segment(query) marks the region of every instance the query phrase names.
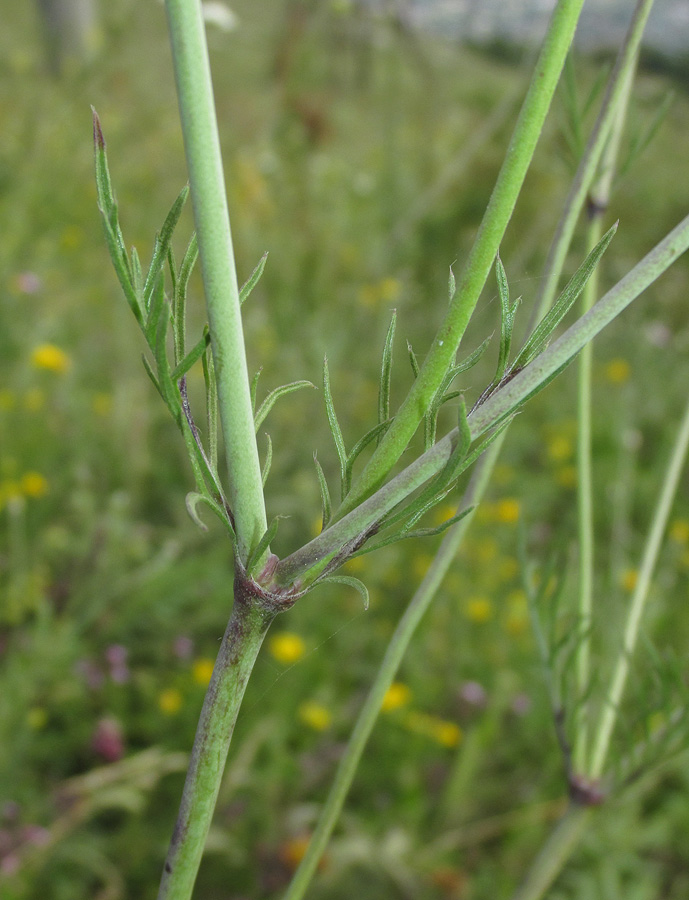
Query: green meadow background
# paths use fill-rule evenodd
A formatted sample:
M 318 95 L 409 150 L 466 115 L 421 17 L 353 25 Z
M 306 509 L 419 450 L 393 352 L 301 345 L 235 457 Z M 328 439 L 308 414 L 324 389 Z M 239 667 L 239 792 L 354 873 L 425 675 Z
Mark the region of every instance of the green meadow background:
M 186 515 L 184 499 L 193 482 L 181 441 L 140 364 L 143 344 L 111 270 L 95 201 L 90 103 L 101 117 L 126 240 L 148 259 L 154 235 L 186 177 L 162 3 L 104 3 L 103 43 L 96 61 L 55 78 L 47 73 L 33 4 L 5 4 L 0 40 L 0 892 L 1 900 L 119 900 L 153 897 L 174 820 L 195 725 L 231 602 L 231 546 L 213 521 L 203 535 Z M 282 383 L 305 378 L 320 386 L 323 355 L 327 352 L 336 406 L 348 446 L 376 422 L 378 364 L 393 307 L 398 314 L 392 399 L 401 400 L 412 379 L 405 338 L 422 357 L 443 314 L 450 264 L 459 272 L 480 221 L 529 77 L 522 62 L 414 34 L 341 3 L 242 2 L 236 31 L 208 30 L 240 280 L 269 252 L 265 274 L 244 309 L 250 370 L 262 369 L 258 398 Z M 567 800 L 563 766 L 529 617 L 523 575 L 555 565 L 561 596 L 559 633 L 572 628 L 575 591 L 575 373 L 572 367 L 514 422 L 487 499 L 387 698 L 310 898 L 476 900 L 509 898 Z M 346 586 L 319 589 L 274 623 L 248 688 L 195 896 L 208 900 L 279 898 L 302 854 L 340 754 L 396 622 L 430 562 L 438 539 L 402 543 L 348 565 L 372 592 L 369 611 Z M 601 683 L 633 585 L 643 540 L 689 382 L 689 261 L 685 257 L 595 341 L 594 432 L 597 555 L 595 644 Z M 689 890 L 688 755 L 684 752 L 611 794 L 550 898 L 685 899 Z M 621 158 L 635 157 L 617 185 L 609 214 L 621 227 L 601 265 L 602 286 L 610 286 L 688 212 L 689 77 L 641 71 Z M 684 476 L 658 569 L 616 753 L 621 756 L 665 715 L 664 664 L 684 678 L 689 625 L 689 487 Z M 283 515 L 274 551 L 285 556 L 321 528 L 314 450 L 334 486 L 339 472 L 320 390 L 305 390 L 278 402 L 258 436 L 262 455 L 271 434 L 274 456 L 267 489 L 268 516 Z M 516 332 L 523 337 L 542 266 L 580 146 L 560 92 L 501 252 L 513 295 L 524 298 Z M 471 350 L 499 326 L 497 288 L 490 282 L 465 341 Z M 575 60 L 581 107 L 610 60 Z M 491 380 L 496 348 L 459 385 L 471 402 Z M 192 281 L 190 329 L 199 333 L 205 322 L 199 274 Z M 649 148 L 633 155 L 670 91 L 675 97 Z M 201 367 L 189 376 L 201 419 Z M 179 254 L 193 227 L 188 209 L 180 225 Z M 585 254 L 581 235 L 571 251 L 570 272 Z

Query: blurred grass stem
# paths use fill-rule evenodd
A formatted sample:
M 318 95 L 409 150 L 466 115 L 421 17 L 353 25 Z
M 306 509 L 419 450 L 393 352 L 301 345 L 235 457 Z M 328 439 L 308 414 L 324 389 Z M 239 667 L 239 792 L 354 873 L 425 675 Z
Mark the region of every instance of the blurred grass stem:
M 473 511 L 451 528 L 445 537 L 426 575 L 408 605 L 396 628 L 357 721 L 335 775 L 331 788 L 306 852 L 285 895 L 283 900 L 301 900 L 306 892 L 341 812 L 344 801 L 354 778 L 361 756 L 378 717 L 385 694 L 392 683 L 418 625 L 434 597 L 453 560 L 473 517 Z M 475 507 L 481 502 L 506 434 L 504 430 L 477 464 L 463 498 L 463 505 Z
M 636 647 L 642 615 L 646 606 L 652 575 L 657 561 L 661 543 L 689 448 L 689 402 L 679 428 L 662 488 L 654 513 L 628 615 L 622 643 L 610 683 L 610 687 L 602 712 L 594 743 L 589 772 L 591 779 L 599 778 L 603 772 L 627 679 L 632 655 Z
M 577 510 L 579 557 L 579 634 L 575 665 L 577 682 L 573 755 L 574 773 L 585 773 L 587 762 L 589 712 L 587 696 L 591 682 L 590 671 L 595 537 L 594 524 L 591 433 L 593 344 L 588 344 L 581 352 L 578 369 L 577 494 Z M 621 90 L 614 93 L 617 99 L 613 124 L 600 161 L 600 174 L 591 189 L 588 207 L 589 225 L 586 238 L 588 251 L 592 250 L 601 238 L 603 230 L 603 220 L 608 208 L 617 159 L 635 74 L 637 53 L 625 67 L 617 67 L 616 74 L 622 84 Z M 582 294 L 581 311 L 585 315 L 593 306 L 599 291 L 599 268 L 596 267 Z

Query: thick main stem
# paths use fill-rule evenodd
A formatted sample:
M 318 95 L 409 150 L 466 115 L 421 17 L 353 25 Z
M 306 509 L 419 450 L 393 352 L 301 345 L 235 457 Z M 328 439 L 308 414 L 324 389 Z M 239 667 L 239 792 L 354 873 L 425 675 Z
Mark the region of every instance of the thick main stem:
M 184 142 L 206 300 L 218 394 L 220 419 L 228 469 L 229 502 L 233 512 L 240 556 L 244 563 L 266 530 L 266 517 L 244 344 L 237 279 L 204 24 L 199 0 L 166 0 L 166 6 Z
M 263 639 L 274 616 L 259 603 L 248 583 L 236 577 L 234 606 L 218 655 L 199 721 L 177 821 L 165 863 L 157 900 L 190 900 L 211 822 L 233 731 L 248 680 Z

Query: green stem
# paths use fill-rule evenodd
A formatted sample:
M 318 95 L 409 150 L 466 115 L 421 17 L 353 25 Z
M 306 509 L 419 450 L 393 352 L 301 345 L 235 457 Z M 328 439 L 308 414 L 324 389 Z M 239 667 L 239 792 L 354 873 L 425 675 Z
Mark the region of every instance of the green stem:
M 199 721 L 177 821 L 166 860 L 157 900 L 190 900 L 211 822 L 235 723 L 249 677 L 262 642 L 274 615 L 258 603 L 250 585 L 236 577 L 234 607 L 218 655 Z
M 687 216 L 585 315 L 502 388 L 491 396 L 468 417 L 472 440 L 477 439 L 501 422 L 558 373 L 591 340 L 689 248 L 689 216 Z M 454 429 L 358 507 L 303 547 L 281 561 L 274 572 L 274 590 L 290 586 L 299 579 L 299 587 L 309 586 L 334 558 L 356 543 L 373 524 L 440 470 L 447 462 L 459 439 L 458 429 Z
M 629 670 L 631 658 L 636 646 L 641 621 L 649 591 L 651 579 L 657 560 L 660 546 L 689 447 L 689 407 L 688 403 L 679 429 L 660 495 L 657 503 L 645 548 L 637 581 L 628 614 L 623 640 L 612 676 L 609 690 L 596 735 L 589 774 L 592 779 L 599 778 L 603 771 L 613 731 L 617 718 Z
M 218 392 L 220 418 L 228 469 L 229 501 L 233 512 L 240 556 L 245 563 L 267 528 L 258 451 L 256 443 L 240 310 L 239 295 L 204 25 L 200 0 L 166 0 L 166 6 L 184 142 L 205 292 Z
M 553 882 L 576 847 L 590 818 L 591 808 L 572 803 L 562 818 L 552 831 L 531 867 L 526 879 L 512 900 L 540 900 Z
M 591 633 L 593 604 L 594 542 L 591 432 L 591 404 L 592 356 L 593 347 L 590 343 L 583 349 L 579 360 L 578 383 L 577 490 L 578 510 L 579 576 L 579 634 L 576 658 L 577 704 L 575 716 L 573 763 L 575 773 L 586 771 L 588 742 L 589 708 L 586 697 L 590 686 Z M 601 160 L 599 177 L 591 188 L 589 209 L 590 223 L 587 236 L 588 251 L 593 250 L 602 236 L 602 222 L 609 203 L 611 187 L 635 72 L 635 65 L 631 64 L 621 71 L 622 90 L 619 94 L 612 129 Z M 595 269 L 582 295 L 581 309 L 584 314 L 591 309 L 598 295 L 599 269 Z
M 577 688 L 574 732 L 573 765 L 575 772 L 583 771 L 586 758 L 588 726 L 588 705 L 586 697 L 590 680 L 590 632 L 592 620 L 594 553 L 592 471 L 591 448 L 591 389 L 592 343 L 583 348 L 579 360 L 578 383 L 577 482 L 578 556 L 579 572 L 578 596 L 579 606 L 578 629 L 578 642 L 575 665 Z M 581 307 L 584 314 L 591 308 L 598 282 L 596 269 L 593 274 L 583 294 Z M 597 217 L 591 224 L 587 237 L 587 243 L 593 248 L 602 235 L 601 219 Z
M 336 518 L 343 517 L 379 488 L 405 449 L 427 411 L 440 384 L 453 360 L 490 271 L 512 214 L 544 123 L 576 26 L 584 0 L 559 0 L 553 13 L 533 77 L 492 194 L 452 302 L 410 392 L 399 409 L 390 427 L 338 511 Z
M 340 762 L 327 799 L 304 857 L 283 900 L 301 900 L 314 874 L 340 814 L 345 799 L 355 775 L 362 754 L 379 714 L 384 695 L 392 683 L 418 624 L 428 608 L 444 577 L 470 524 L 473 513 L 458 522 L 446 535 L 427 573 L 400 620 L 388 646 L 383 660 L 360 713 L 344 754 Z M 481 501 L 500 450 L 505 431 L 491 446 L 476 468 L 463 499 L 463 505 L 475 506 Z
M 536 324 L 551 306 L 557 290 L 558 283 L 572 239 L 575 227 L 585 202 L 591 184 L 594 178 L 613 123 L 620 107 L 625 104 L 624 95 L 629 89 L 630 74 L 634 71 L 639 48 L 647 19 L 653 4 L 653 0 L 638 0 L 631 22 L 608 83 L 601 107 L 564 205 L 564 212 L 558 224 L 547 258 L 538 298 L 533 308 L 528 333 L 532 331 Z

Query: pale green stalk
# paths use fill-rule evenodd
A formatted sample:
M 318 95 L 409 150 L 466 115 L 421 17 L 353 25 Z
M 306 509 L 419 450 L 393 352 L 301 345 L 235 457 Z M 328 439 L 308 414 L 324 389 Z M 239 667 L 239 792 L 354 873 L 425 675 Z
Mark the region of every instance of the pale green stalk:
M 335 775 L 329 794 L 306 852 L 285 895 L 284 900 L 301 900 L 313 876 L 337 821 L 363 752 L 379 714 L 384 696 L 394 679 L 404 655 L 420 621 L 430 604 L 455 556 L 473 517 L 473 511 L 453 526 L 444 539 L 426 575 L 408 605 L 393 634 L 380 667 L 359 716 Z M 491 446 L 476 468 L 462 501 L 465 506 L 477 506 L 482 499 L 506 432 L 503 432 Z
M 585 315 L 576 322 L 533 361 L 491 396 L 468 417 L 472 441 L 483 435 L 504 420 L 558 373 L 607 325 L 689 248 L 689 216 L 687 216 Z M 295 584 L 303 588 L 312 583 L 331 561 L 348 548 L 352 549 L 364 533 L 383 516 L 440 470 L 447 462 L 458 441 L 458 430 L 454 429 L 353 511 L 296 552 L 280 561 L 273 575 L 273 589 L 280 590 Z
M 555 297 L 558 283 L 571 243 L 575 228 L 585 202 L 589 188 L 595 175 L 614 120 L 627 87 L 626 82 L 634 68 L 645 26 L 653 4 L 653 0 L 638 0 L 629 28 L 609 80 L 601 107 L 564 205 L 564 212 L 559 221 L 547 258 L 538 298 L 532 312 L 528 334 L 550 307 Z
M 228 500 L 233 512 L 240 558 L 245 562 L 266 530 L 266 517 L 258 452 L 256 442 L 240 310 L 239 294 L 204 25 L 200 0 L 166 0 L 166 6 L 184 142 L 209 322 L 217 388 L 220 418 L 228 470 Z
M 594 549 L 593 498 L 591 436 L 591 386 L 593 345 L 589 344 L 582 351 L 579 359 L 578 382 L 577 482 L 578 518 L 579 582 L 578 588 L 579 606 L 579 634 L 575 665 L 577 690 L 574 732 L 573 762 L 574 772 L 585 773 L 588 744 L 589 706 L 586 698 L 590 685 L 590 655 L 593 600 Z M 623 90 L 619 95 L 615 118 L 600 166 L 600 174 L 592 188 L 588 207 L 590 222 L 587 234 L 588 251 L 592 250 L 602 237 L 604 213 L 607 211 L 620 143 L 635 74 L 635 64 L 622 71 Z M 598 294 L 599 271 L 597 267 L 586 285 L 582 297 L 581 310 L 583 315 L 591 309 Z
M 429 407 L 433 398 L 455 355 L 493 264 L 518 197 L 546 117 L 576 26 L 584 0 L 559 0 L 553 13 L 531 83 L 478 233 L 445 318 L 439 329 L 412 388 L 400 407 L 390 427 L 336 514 L 336 518 L 342 518 L 378 489 L 404 451 Z
M 513 900 L 540 900 L 558 875 L 578 844 L 591 815 L 591 808 L 572 803 L 552 831 L 542 847 L 525 880 L 513 897 Z
M 245 584 L 240 581 L 235 583 L 235 596 L 233 609 L 218 655 L 199 721 L 177 821 L 166 859 L 157 900 L 190 900 L 211 822 L 235 723 L 249 677 L 264 637 L 275 614 L 262 607 Z
M 662 488 L 654 514 L 629 610 L 621 648 L 616 662 L 595 738 L 589 773 L 591 778 L 596 779 L 602 775 L 628 675 L 632 655 L 636 646 L 642 617 L 648 596 L 652 576 L 657 560 L 660 547 L 689 447 L 689 403 L 687 405 L 677 436 Z

